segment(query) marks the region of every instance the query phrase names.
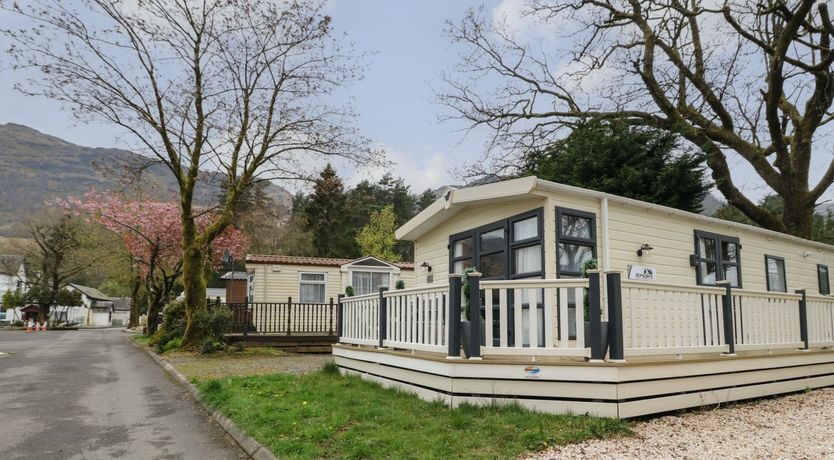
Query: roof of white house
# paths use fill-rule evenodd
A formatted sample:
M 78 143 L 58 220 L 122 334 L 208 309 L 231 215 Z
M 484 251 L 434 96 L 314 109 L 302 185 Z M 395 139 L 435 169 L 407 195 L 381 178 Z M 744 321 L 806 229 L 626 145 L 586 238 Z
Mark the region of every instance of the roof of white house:
M 220 277 L 220 279 L 225 280 L 247 280 L 248 276 L 248 273 L 244 271 L 229 271 Z
M 707 216 L 633 199 L 540 179 L 534 176 L 515 179 L 459 189 L 452 189 L 395 231 L 395 238 L 402 240 L 413 241 L 468 207 L 490 203 L 511 201 L 541 196 L 535 192 L 558 192 L 568 195 L 599 199 L 606 199 L 610 202 L 653 211 L 691 220 L 710 222 L 786 240 L 834 250 L 834 246 L 762 228 Z
M 94 288 L 87 286 L 72 283 L 67 284 L 85 295 L 92 300 L 112 301 L 113 299 L 100 291 Z
M 296 265 L 325 266 L 339 267 L 351 264 L 362 265 L 362 262 L 369 261 L 367 262 L 376 261 L 402 269 L 407 270 L 413 270 L 414 266 L 413 262 L 387 262 L 374 257 L 367 256 L 356 259 L 330 258 L 298 256 L 272 255 L 260 255 L 250 254 L 246 256 L 246 263 L 255 264 L 273 264 Z

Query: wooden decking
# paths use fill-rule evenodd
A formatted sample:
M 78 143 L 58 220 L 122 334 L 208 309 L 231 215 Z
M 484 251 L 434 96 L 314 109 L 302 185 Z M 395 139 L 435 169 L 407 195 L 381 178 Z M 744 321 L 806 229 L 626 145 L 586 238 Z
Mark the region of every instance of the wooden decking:
M 760 352 L 730 356 L 687 356 L 679 359 L 666 357 L 636 359 L 625 362 L 590 362 L 568 358 L 550 358 L 534 361 L 520 357 L 486 358 L 480 360 L 452 359 L 436 354 L 339 344 L 332 347 L 336 363 L 344 372 L 414 393 L 426 400 L 441 400 L 453 407 L 463 403 L 487 404 L 514 403 L 544 412 L 586 414 L 609 417 L 628 418 L 693 407 L 704 406 L 834 385 L 834 350 Z
M 243 341 L 248 346 L 255 346 L 274 347 L 288 352 L 299 353 L 331 353 L 332 345 L 336 343 L 338 338 L 334 335 L 291 335 L 291 336 L 279 334 L 249 334 L 245 337 L 241 334 L 233 334 L 228 337 L 230 342 L 235 343 Z

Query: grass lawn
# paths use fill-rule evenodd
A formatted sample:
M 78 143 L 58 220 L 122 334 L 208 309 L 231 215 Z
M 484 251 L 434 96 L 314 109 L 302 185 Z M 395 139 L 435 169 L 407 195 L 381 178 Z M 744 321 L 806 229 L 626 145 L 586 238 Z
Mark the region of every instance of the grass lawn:
M 206 399 L 229 416 L 235 423 L 272 450 L 279 458 L 513 458 L 530 450 L 540 450 L 552 445 L 582 441 L 586 439 L 627 435 L 631 433 L 627 422 L 584 416 L 558 416 L 535 413 L 516 406 L 477 407 L 467 406 L 451 409 L 439 402 L 429 403 L 409 394 L 381 387 L 353 376 L 341 376 L 332 363 L 321 371 L 302 375 L 279 374 L 219 379 L 200 382 L 198 386 Z
M 148 345 L 149 340 L 150 341 L 151 337 L 146 335 L 140 334 L 134 334 L 132 337 L 133 340 L 138 343 L 142 345 Z

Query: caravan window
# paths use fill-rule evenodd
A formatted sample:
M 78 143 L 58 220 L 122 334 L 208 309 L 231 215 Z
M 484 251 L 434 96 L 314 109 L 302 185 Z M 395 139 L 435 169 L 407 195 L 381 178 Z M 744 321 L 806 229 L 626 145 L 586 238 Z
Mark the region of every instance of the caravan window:
M 583 263 L 595 257 L 596 253 L 596 231 L 595 214 L 563 208 L 557 208 L 557 265 L 559 277 L 581 277 L 581 268 Z
M 828 266 L 826 265 L 817 265 L 818 280 L 819 288 L 819 293 L 822 295 L 830 295 L 830 288 Z
M 766 255 L 765 259 L 767 282 L 767 287 L 768 291 L 785 292 L 787 291 L 786 280 L 785 263 L 784 258 Z
M 299 273 L 299 302 L 304 303 L 325 303 L 326 281 L 326 273 Z
M 741 287 L 740 248 L 739 238 L 695 230 L 695 239 L 696 273 L 698 285 L 715 285 L 717 281 L 729 280 L 733 287 Z
M 352 273 L 352 285 L 355 290 L 355 295 L 363 295 L 378 292 L 381 286 L 390 286 L 390 273 L 386 272 L 354 271 Z

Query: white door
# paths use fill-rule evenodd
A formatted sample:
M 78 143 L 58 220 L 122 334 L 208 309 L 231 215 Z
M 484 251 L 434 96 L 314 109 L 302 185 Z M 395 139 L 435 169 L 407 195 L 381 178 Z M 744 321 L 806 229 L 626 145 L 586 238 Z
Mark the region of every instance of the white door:
M 110 312 L 92 312 L 92 326 L 110 326 Z

